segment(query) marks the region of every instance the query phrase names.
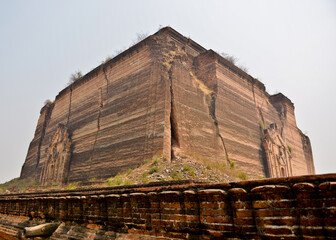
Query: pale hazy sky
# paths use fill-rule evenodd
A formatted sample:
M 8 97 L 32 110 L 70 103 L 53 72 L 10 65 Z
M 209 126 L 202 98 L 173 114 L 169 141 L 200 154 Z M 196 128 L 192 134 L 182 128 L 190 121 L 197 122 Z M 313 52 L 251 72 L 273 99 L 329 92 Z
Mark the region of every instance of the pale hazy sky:
M 112 1 L 97 0 L 93 1 L 78 0 L 36 1 L 0 0 L 0 142 L 0 183 L 19 176 L 22 165 L 25 159 L 29 144 L 33 137 L 40 110 L 46 99 L 53 99 L 66 85 L 71 74 L 78 70 L 86 73 L 98 65 L 109 55 L 120 49 L 127 48 L 138 33 L 154 34 L 160 26 L 170 26 L 184 35 L 191 38 L 206 48 L 228 53 L 240 59 L 238 63 L 247 67 L 250 74 L 263 82 L 270 94 L 281 92 L 293 101 L 298 127 L 311 138 L 316 171 L 318 173 L 335 173 L 336 126 L 336 1 L 330 0 L 284 0 L 278 1 L 266 0 L 198 1 L 194 0 Z

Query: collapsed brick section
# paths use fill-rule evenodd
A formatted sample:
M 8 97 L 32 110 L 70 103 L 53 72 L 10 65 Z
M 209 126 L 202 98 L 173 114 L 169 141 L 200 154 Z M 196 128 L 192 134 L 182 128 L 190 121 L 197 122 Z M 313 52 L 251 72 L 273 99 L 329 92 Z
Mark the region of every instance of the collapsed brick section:
M 233 183 L 211 184 L 190 182 L 166 183 L 160 183 L 138 186 L 121 187 L 76 191 L 4 195 L 0 196 L 0 231 L 14 236 L 22 225 L 23 220 L 37 223 L 55 221 L 64 222 L 50 239 L 63 239 L 66 234 L 76 237 L 86 238 L 88 234 L 96 239 L 149 239 L 153 238 L 178 239 L 320 239 L 335 239 L 331 236 L 336 236 L 336 174 L 272 179 Z

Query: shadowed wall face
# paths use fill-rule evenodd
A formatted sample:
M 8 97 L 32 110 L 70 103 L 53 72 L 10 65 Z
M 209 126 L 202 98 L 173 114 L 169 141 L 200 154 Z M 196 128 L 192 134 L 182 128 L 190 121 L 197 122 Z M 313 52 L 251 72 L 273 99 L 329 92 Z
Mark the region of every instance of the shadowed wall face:
M 35 174 L 42 184 L 59 183 L 70 181 L 87 181 L 92 178 L 105 179 L 125 170 L 139 166 L 146 159 L 162 154 L 169 160 L 175 157 L 184 156 L 217 162 L 236 163 L 236 167 L 254 178 L 298 175 L 315 173 L 309 138 L 303 134 L 296 126 L 293 103 L 282 94 L 270 96 L 266 91 L 263 84 L 211 50 L 207 50 L 170 28 L 163 29 L 93 70 L 82 78 L 61 91 L 53 103 L 49 103 L 42 108 L 34 138 L 29 147 L 26 159 L 21 172 L 21 179 Z M 65 126 L 69 137 L 66 148 L 57 147 L 53 139 L 58 139 L 60 125 Z M 274 125 L 277 125 L 277 143 L 272 145 L 263 145 Z M 65 173 L 53 183 L 50 176 L 58 176 L 61 171 Z M 268 138 L 270 143 L 275 139 Z

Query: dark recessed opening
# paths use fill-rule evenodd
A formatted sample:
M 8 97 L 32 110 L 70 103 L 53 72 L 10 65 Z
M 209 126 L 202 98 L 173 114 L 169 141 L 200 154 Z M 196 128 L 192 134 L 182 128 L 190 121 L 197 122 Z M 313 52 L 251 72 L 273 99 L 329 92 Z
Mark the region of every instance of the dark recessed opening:
M 170 119 L 171 129 L 171 157 L 172 159 L 176 157 L 174 154 L 174 148 L 179 148 L 179 139 L 177 127 L 177 123 L 175 115 L 172 106 L 171 111 Z

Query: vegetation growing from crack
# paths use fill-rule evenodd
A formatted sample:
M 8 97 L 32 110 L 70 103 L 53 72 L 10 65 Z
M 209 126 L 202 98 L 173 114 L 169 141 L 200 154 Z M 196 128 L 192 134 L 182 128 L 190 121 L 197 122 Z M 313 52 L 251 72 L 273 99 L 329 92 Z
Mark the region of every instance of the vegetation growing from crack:
M 230 167 L 231 169 L 235 169 L 235 162 L 234 161 L 230 161 Z
M 259 122 L 260 128 L 262 131 L 262 133 L 265 128 L 264 123 L 261 119 Z

